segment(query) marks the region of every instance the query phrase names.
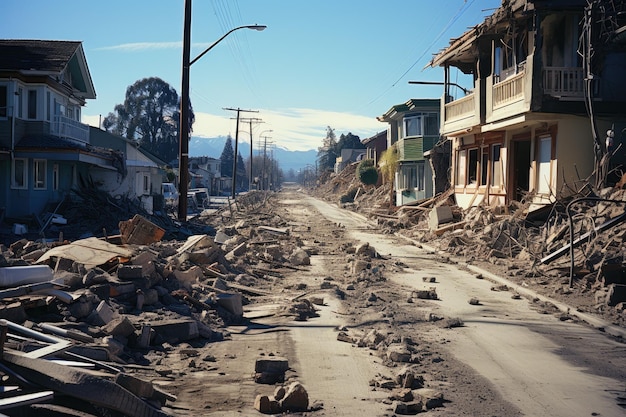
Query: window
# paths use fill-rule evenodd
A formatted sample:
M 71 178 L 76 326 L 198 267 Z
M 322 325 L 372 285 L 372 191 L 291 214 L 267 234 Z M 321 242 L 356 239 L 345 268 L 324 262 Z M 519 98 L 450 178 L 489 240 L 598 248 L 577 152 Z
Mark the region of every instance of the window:
M 539 138 L 538 149 L 538 175 L 537 182 L 538 180 L 537 189 L 538 193 L 543 194 L 547 194 L 550 192 L 551 180 L 551 172 L 550 168 L 552 143 L 551 136 Z
M 401 169 L 401 173 L 400 180 L 399 189 L 403 190 L 406 189 L 413 189 L 417 187 L 417 165 L 404 165 Z
M 19 118 L 23 118 L 23 97 L 24 93 L 22 88 L 18 88 L 18 95 L 17 99 L 18 103 L 17 105 L 18 109 L 18 116 Z
M 404 137 L 415 136 L 422 135 L 422 115 L 409 117 L 404 118 Z
M 481 180 L 479 185 L 487 185 L 488 183 L 488 175 L 489 169 L 488 171 L 489 163 L 489 148 L 487 147 L 482 147 L 481 150 L 481 159 L 480 164 L 481 176 Z
M 8 103 L 7 96 L 8 90 L 6 85 L 0 85 L 0 117 L 7 117 L 8 113 L 8 107 L 7 109 Z
M 468 174 L 468 185 L 477 185 L 478 175 L 478 159 L 479 153 L 477 148 L 469 150 Z
M 467 157 L 467 150 L 462 150 L 458 152 L 457 164 L 456 177 L 456 185 L 465 186 L 466 179 Z
M 404 137 L 428 135 L 439 135 L 439 119 L 437 113 L 422 113 L 408 116 L 403 119 L 404 127 Z
M 15 158 L 12 165 L 11 180 L 11 187 L 14 189 L 27 189 L 27 179 L 28 181 L 27 170 L 28 163 L 27 159 L 21 158 Z
M 28 119 L 36 119 L 37 117 L 37 91 L 35 90 L 28 90 L 28 94 L 27 113 Z
M 502 144 L 494 144 L 491 146 L 492 152 L 492 169 L 491 186 L 501 188 L 502 186 L 502 171 L 501 150 Z
M 51 95 L 49 91 L 47 92 L 46 93 L 46 119 L 47 121 L 51 121 Z
M 423 163 L 419 163 L 417 169 L 418 167 L 417 178 L 417 189 L 420 190 L 425 190 L 425 164 Z
M 142 188 L 143 194 L 149 194 L 150 190 L 150 179 L 148 175 L 144 175 L 143 178 L 143 186 Z
M 54 164 L 53 167 L 53 179 L 52 177 L 53 182 L 52 186 L 54 191 L 58 191 L 59 187 L 59 166 L 58 164 Z
M 42 159 L 36 159 L 33 166 L 34 174 L 33 172 L 34 184 L 34 189 L 46 189 L 47 185 L 46 183 L 47 177 L 46 166 L 47 168 L 47 161 Z

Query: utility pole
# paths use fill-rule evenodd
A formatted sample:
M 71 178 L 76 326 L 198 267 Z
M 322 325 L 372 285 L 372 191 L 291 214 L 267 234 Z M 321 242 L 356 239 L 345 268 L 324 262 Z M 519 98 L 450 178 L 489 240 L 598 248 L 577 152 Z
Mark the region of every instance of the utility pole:
M 235 200 L 236 188 L 237 167 L 238 151 L 238 142 L 239 128 L 240 112 L 253 112 L 258 113 L 258 110 L 245 110 L 238 108 L 223 108 L 224 110 L 233 111 L 237 111 L 236 124 L 235 147 L 234 154 L 235 152 L 233 163 L 232 183 L 231 188 L 231 198 Z
M 265 190 L 267 189 L 265 184 L 266 182 L 265 178 L 266 176 L 266 161 L 267 157 L 266 155 L 267 139 L 272 137 L 267 136 L 263 136 L 264 141 L 263 150 L 263 154 L 262 175 L 262 180 L 261 185 L 262 183 L 262 189 Z
M 241 118 L 240 121 L 249 123 L 250 145 L 250 159 L 249 182 L 249 191 L 253 190 L 252 189 L 253 178 L 253 142 L 252 123 L 263 123 L 262 119 L 258 118 Z

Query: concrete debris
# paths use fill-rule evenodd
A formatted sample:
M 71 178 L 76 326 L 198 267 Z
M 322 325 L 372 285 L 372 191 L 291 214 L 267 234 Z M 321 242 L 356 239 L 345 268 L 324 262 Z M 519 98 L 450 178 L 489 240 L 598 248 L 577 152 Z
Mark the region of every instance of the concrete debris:
M 308 393 L 304 387 L 300 382 L 296 381 L 286 387 L 277 387 L 273 395 L 259 395 L 255 398 L 254 407 L 256 410 L 264 414 L 279 414 L 287 412 L 299 412 L 308 411 L 309 407 L 309 400 Z

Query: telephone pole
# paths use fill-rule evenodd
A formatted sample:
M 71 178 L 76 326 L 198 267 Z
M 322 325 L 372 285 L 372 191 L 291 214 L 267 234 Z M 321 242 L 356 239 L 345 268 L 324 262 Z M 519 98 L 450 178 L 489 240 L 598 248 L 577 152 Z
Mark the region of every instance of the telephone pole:
M 236 186 L 237 169 L 238 149 L 239 124 L 240 118 L 240 112 L 253 112 L 258 113 L 258 110 L 245 110 L 238 108 L 223 108 L 223 110 L 233 111 L 237 111 L 236 124 L 235 147 L 234 154 L 232 178 L 231 191 L 231 198 L 235 200 Z
M 253 142 L 252 123 L 263 123 L 262 119 L 258 118 L 241 118 L 240 121 L 249 123 L 250 145 L 250 159 L 249 182 L 249 191 L 253 190 L 252 189 L 253 178 Z

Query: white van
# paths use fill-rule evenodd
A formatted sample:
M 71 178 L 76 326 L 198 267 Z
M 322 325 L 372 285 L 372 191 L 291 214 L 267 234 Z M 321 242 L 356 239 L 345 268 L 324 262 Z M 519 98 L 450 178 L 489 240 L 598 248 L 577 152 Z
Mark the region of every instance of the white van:
M 173 183 L 162 183 L 162 192 L 166 206 L 169 205 L 178 205 L 179 193 Z

